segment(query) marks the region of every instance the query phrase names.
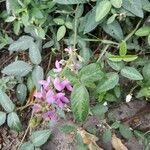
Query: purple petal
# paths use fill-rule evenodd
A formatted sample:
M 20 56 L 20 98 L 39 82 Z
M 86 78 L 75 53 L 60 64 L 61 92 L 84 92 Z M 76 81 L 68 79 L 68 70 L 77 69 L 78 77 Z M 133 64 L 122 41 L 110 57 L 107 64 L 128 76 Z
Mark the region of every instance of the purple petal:
M 64 85 L 59 78 L 55 78 L 54 83 L 54 87 L 59 91 L 63 90 L 65 87 Z
M 49 104 L 53 104 L 55 101 L 56 100 L 55 95 L 53 91 L 49 90 L 46 95 L 46 99 Z
M 44 112 L 42 116 L 45 120 L 49 121 L 50 120 L 56 121 L 57 120 L 57 116 L 55 112 L 53 111 L 49 111 L 45 113 Z
M 73 89 L 69 80 L 65 80 L 64 79 L 63 84 L 65 88 L 66 86 L 67 90 L 72 91 L 72 89 Z
M 43 95 L 41 92 L 37 92 L 33 95 L 37 98 L 41 98 L 40 99 L 44 96 Z
M 38 113 L 41 109 L 41 105 L 38 104 L 34 104 L 32 108 L 33 112 L 34 113 Z

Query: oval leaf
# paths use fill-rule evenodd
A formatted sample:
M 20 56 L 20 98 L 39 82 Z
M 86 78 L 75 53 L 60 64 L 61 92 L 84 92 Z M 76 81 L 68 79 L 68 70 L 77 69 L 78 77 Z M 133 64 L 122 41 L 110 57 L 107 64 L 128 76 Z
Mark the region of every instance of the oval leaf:
M 150 82 L 150 63 L 146 63 L 143 68 L 142 72 L 145 80 L 149 80 Z
M 2 71 L 2 73 L 9 75 L 18 76 L 22 77 L 27 75 L 32 69 L 32 66 L 27 63 L 23 61 L 17 60 L 19 61 L 16 61 L 12 63 L 5 67 Z
M 15 109 L 15 105 L 14 104 L 10 99 L 5 93 L 6 92 L 3 92 L 0 88 L 0 103 L 6 112 L 11 112 Z
M 120 8 L 122 5 L 122 0 L 110 0 L 112 5 L 116 8 Z
M 88 2 L 88 0 L 54 0 L 54 2 L 61 4 L 77 4 L 84 3 Z
M 32 133 L 30 137 L 30 139 L 34 145 L 34 146 L 38 147 L 42 145 L 47 142 L 48 138 L 50 137 L 51 131 L 49 130 L 40 130 L 42 131 L 37 131 Z
M 84 121 L 87 118 L 89 110 L 89 94 L 86 88 L 84 88 L 86 87 L 80 84 L 76 84 L 73 88 L 73 90 L 71 96 L 71 105 L 75 119 L 80 122 Z
M 60 41 L 65 35 L 66 31 L 66 27 L 64 25 L 60 27 L 59 28 L 57 32 L 57 41 Z
M 148 26 L 144 26 L 146 27 L 143 27 L 137 30 L 135 34 L 138 36 L 148 36 L 150 33 L 150 27 Z
M 16 91 L 16 95 L 21 104 L 23 104 L 25 102 L 27 94 L 27 88 L 25 84 L 21 83 L 22 84 L 18 84 Z
M 116 73 L 109 73 L 107 75 L 107 79 L 103 81 L 105 82 L 99 84 L 97 88 L 97 92 L 101 93 L 109 90 L 112 89 L 118 84 L 119 80 L 119 75 Z
M 11 112 L 10 114 L 9 112 L 7 119 L 7 123 L 10 128 L 14 130 L 19 131 L 22 129 L 22 125 L 17 114 L 15 112 Z
M 38 66 L 37 66 L 33 69 L 32 74 L 32 78 L 33 82 L 35 85 L 37 90 L 40 90 L 40 86 L 41 87 L 39 83 L 40 80 L 43 80 L 44 76 L 44 72 L 42 67 Z
M 132 67 L 124 67 L 121 71 L 121 75 L 131 80 L 143 80 L 143 76 L 139 73 L 139 71 Z
M 42 60 L 40 51 L 37 45 L 33 42 L 31 42 L 29 50 L 29 56 L 33 64 L 37 64 L 37 65 L 41 63 L 41 58 Z
M 23 143 L 21 147 L 20 146 L 20 150 L 34 150 L 34 146 L 30 141 L 28 142 Z
M 4 124 L 6 120 L 6 113 L 1 111 L 0 112 L 0 126 Z
M 97 22 L 101 20 L 110 12 L 111 8 L 112 5 L 111 5 L 110 1 L 106 0 L 103 0 L 99 2 L 96 8 L 96 22 Z

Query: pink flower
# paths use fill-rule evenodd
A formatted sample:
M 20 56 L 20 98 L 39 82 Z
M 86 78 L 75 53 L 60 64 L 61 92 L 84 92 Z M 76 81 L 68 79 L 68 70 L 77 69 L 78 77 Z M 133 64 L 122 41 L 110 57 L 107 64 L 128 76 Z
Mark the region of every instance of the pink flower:
M 54 72 L 61 72 L 62 70 L 61 66 L 61 62 L 57 60 L 55 61 L 55 65 L 56 69 L 55 67 Z
M 45 90 L 48 90 L 49 89 L 50 81 L 50 77 L 48 77 L 47 80 L 41 80 L 40 79 L 39 84 L 41 84 Z
M 47 112 L 42 114 L 42 116 L 45 120 L 50 121 L 48 120 L 57 121 L 57 116 L 55 112 L 56 111 L 49 111 Z
M 51 90 L 49 90 L 46 95 L 46 99 L 49 104 L 53 104 L 55 102 L 56 98 L 54 92 Z
M 34 113 L 38 113 L 41 109 L 41 105 L 38 104 L 34 104 L 32 108 L 33 112 Z
M 60 78 L 55 78 L 54 83 L 54 87 L 59 91 L 64 90 L 62 89 L 67 88 L 67 90 L 72 91 L 72 87 L 70 81 L 68 80 L 61 81 Z
M 62 83 L 65 89 L 66 86 L 67 90 L 72 91 L 72 89 L 73 89 L 69 80 L 64 80 Z
M 36 98 L 42 99 L 46 99 L 46 92 L 41 86 L 41 91 L 38 92 L 37 90 L 34 95 Z
M 69 101 L 67 97 L 66 98 L 64 93 L 58 93 L 57 95 L 56 93 L 56 97 L 57 105 L 62 108 L 63 108 L 65 104 L 69 103 Z
M 60 78 L 55 78 L 54 81 L 54 87 L 59 91 L 63 90 L 65 87 L 63 83 L 61 82 Z
M 70 54 L 73 52 L 73 49 L 70 47 L 63 49 Z

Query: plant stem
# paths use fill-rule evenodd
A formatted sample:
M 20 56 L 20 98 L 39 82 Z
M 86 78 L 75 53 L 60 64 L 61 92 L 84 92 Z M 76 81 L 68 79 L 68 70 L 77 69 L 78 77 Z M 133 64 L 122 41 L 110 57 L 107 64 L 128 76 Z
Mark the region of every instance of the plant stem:
M 88 39 L 84 38 L 83 40 L 93 42 L 101 42 L 105 44 L 113 44 L 118 46 L 119 44 L 116 42 L 111 41 L 109 40 L 95 39 Z
M 73 49 L 77 48 L 76 47 L 77 33 L 77 19 L 78 19 L 76 15 L 75 13 L 75 15 L 74 28 L 74 38 Z M 78 6 L 77 5 L 76 11 L 78 10 Z M 78 12 L 76 12 L 76 13 L 77 13 Z
M 107 45 L 103 48 L 102 52 L 99 57 L 97 61 L 98 62 L 100 62 L 101 59 L 106 52 L 110 45 L 109 43 L 108 45 Z
M 130 39 L 139 27 L 142 21 L 141 19 L 136 26 L 134 30 L 133 30 L 127 35 L 123 41 L 125 41 L 125 42 Z
M 17 150 L 20 150 L 20 148 L 23 142 L 24 141 L 27 134 L 30 128 L 30 124 L 28 124 L 28 126 L 22 139 L 21 142 L 20 142 L 18 147 Z M 33 117 L 33 111 L 30 118 L 30 121 Z

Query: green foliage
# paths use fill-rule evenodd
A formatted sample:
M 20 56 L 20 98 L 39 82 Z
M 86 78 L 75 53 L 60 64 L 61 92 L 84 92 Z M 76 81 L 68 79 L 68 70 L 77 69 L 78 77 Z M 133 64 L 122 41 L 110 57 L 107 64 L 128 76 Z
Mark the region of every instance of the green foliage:
M 41 131 L 36 131 L 31 134 L 30 139 L 34 145 L 34 146 L 38 147 L 42 145 L 47 142 L 47 141 L 51 134 L 51 131 L 49 130 L 39 130 Z
M 119 131 L 123 137 L 127 139 L 131 139 L 133 135 L 131 130 L 127 127 L 124 125 L 120 125 L 119 127 Z
M 72 132 L 75 132 L 77 130 L 75 126 L 74 125 L 64 124 L 60 126 L 59 129 L 61 132 L 68 134 Z
M 22 129 L 22 125 L 18 116 L 15 112 L 12 112 L 8 114 L 7 119 L 7 124 L 10 128 L 14 130 L 19 131 Z
M 104 142 L 106 143 L 110 141 L 111 141 L 112 134 L 110 129 L 105 129 L 105 130 L 102 137 Z
M 85 120 L 87 118 L 89 111 L 89 94 L 85 86 L 81 84 L 75 84 L 73 88 L 73 90 L 71 94 L 71 105 L 74 116 L 76 120 L 80 122 Z
M 4 124 L 6 120 L 6 113 L 1 111 L 0 112 L 0 126 Z
M 14 62 L 5 67 L 2 71 L 2 73 L 7 74 L 5 75 L 10 75 L 23 77 L 26 76 L 30 71 L 31 73 L 32 67 L 32 66 L 25 62 L 20 60 L 18 60 Z
M 25 101 L 27 96 L 27 88 L 25 84 L 21 83 L 17 85 L 16 94 L 17 97 L 21 104 L 24 104 Z
M 133 67 L 124 67 L 121 71 L 121 75 L 131 80 L 143 80 L 143 78 L 139 71 L 137 70 Z
M 3 107 L 5 111 L 9 113 L 10 112 L 11 112 L 15 109 L 15 105 L 6 94 L 3 90 L 0 89 L 0 95 L 1 99 L 0 97 L 0 103 L 2 107 Z

